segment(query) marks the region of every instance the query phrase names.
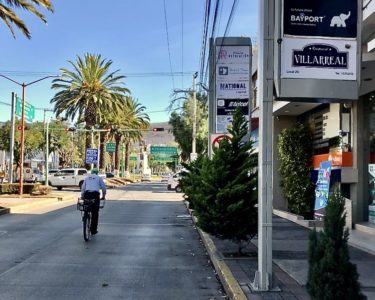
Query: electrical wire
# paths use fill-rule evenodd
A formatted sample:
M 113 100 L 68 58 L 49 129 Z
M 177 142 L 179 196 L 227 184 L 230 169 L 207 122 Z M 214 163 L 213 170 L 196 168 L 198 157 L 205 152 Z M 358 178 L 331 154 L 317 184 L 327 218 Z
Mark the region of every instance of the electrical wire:
M 181 61 L 182 65 L 181 70 L 182 68 L 182 74 L 184 71 L 184 0 L 181 0 L 181 40 L 182 44 L 181 51 L 182 49 L 181 57 Z M 182 79 L 182 88 L 184 85 L 184 81 L 182 76 L 181 81 Z
M 169 62 L 170 68 L 170 72 L 172 75 L 172 83 L 173 89 L 175 89 L 175 85 L 173 73 L 171 57 L 170 45 L 169 38 L 169 34 L 167 18 L 166 1 L 167 0 L 163 0 L 164 8 L 164 15 L 165 19 L 166 33 L 167 40 L 168 52 Z
M 203 26 L 202 41 L 201 51 L 200 62 L 200 73 L 199 71 L 200 79 L 201 84 L 203 82 L 204 74 L 204 72 L 206 57 L 207 42 L 208 34 L 208 30 L 210 17 L 211 1 L 212 0 L 206 0 L 206 1 Z M 201 85 L 199 87 L 199 91 L 203 90 L 202 89 Z

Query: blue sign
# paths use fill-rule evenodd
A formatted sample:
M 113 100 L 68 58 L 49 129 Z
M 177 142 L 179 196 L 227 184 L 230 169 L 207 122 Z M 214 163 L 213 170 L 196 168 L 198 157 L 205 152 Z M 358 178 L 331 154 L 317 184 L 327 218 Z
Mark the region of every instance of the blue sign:
M 87 148 L 86 151 L 86 158 L 85 160 L 86 164 L 97 164 L 98 162 L 98 149 L 94 148 Z
M 318 174 L 318 179 L 316 185 L 315 194 L 315 198 L 314 215 L 316 219 L 322 219 L 324 216 L 325 207 L 327 206 L 329 196 L 330 180 L 331 175 L 332 165 L 331 161 L 320 162 L 320 166 Z

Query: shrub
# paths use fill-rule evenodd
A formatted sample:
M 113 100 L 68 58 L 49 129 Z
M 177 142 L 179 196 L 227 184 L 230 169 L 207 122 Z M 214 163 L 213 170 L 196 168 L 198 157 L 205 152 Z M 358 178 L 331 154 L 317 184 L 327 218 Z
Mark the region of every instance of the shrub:
M 198 219 L 197 225 L 205 231 L 221 239 L 229 239 L 238 243 L 240 253 L 242 243 L 250 240 L 256 235 L 258 230 L 257 223 L 258 218 L 257 211 L 257 155 L 253 153 L 253 141 L 243 141 L 248 131 L 248 124 L 240 110 L 237 110 L 234 116 L 232 126 L 228 131 L 232 136 L 231 142 L 226 139 L 220 142 L 220 147 L 214 150 L 214 154 L 212 160 L 203 158 L 190 168 L 191 172 L 190 177 L 183 182 L 183 188 L 187 194 L 188 199 L 192 199 L 194 209 L 194 213 Z
M 315 229 L 310 233 L 308 254 L 309 266 L 307 286 L 308 291 L 312 299 L 327 300 L 335 299 L 346 300 L 353 299 L 357 300 L 366 298 L 360 291 L 360 285 L 358 281 L 358 273 L 355 265 L 351 263 L 348 250 L 348 243 L 349 233 L 348 228 L 344 229 L 346 216 L 344 212 L 344 199 L 337 189 L 331 196 L 325 211 L 326 213 L 324 220 L 324 231 L 319 233 Z
M 19 192 L 19 183 L 6 183 L 0 185 L 0 194 L 18 194 Z M 26 194 L 30 194 L 39 189 L 40 184 L 32 184 L 24 183 L 23 186 L 23 193 Z
M 312 136 L 309 128 L 301 124 L 297 124 L 292 128 L 283 129 L 279 135 L 278 146 L 278 151 L 280 163 L 280 167 L 279 169 L 281 180 L 280 184 L 285 198 L 288 204 L 288 209 L 293 213 L 304 216 L 306 218 L 312 218 L 313 214 L 314 196 L 315 185 L 311 182 L 312 163 L 311 159 L 313 152 Z

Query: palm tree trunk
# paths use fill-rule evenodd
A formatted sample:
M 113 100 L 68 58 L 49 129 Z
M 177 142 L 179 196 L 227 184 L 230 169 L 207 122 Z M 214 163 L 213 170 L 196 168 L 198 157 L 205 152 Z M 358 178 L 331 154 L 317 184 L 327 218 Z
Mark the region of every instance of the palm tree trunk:
M 130 154 L 129 156 L 130 146 L 130 142 L 126 142 L 125 145 L 125 161 L 124 163 L 125 167 L 124 165 L 125 173 L 125 177 L 129 177 L 130 176 L 129 167 L 129 158 Z
M 116 143 L 115 150 L 115 169 L 114 171 L 116 176 L 120 175 L 119 174 L 119 170 L 120 154 L 120 149 L 121 135 L 116 134 L 115 137 L 115 145 Z
M 105 169 L 105 144 L 107 139 L 108 133 L 107 133 L 100 135 L 100 164 L 99 168 L 102 170 Z

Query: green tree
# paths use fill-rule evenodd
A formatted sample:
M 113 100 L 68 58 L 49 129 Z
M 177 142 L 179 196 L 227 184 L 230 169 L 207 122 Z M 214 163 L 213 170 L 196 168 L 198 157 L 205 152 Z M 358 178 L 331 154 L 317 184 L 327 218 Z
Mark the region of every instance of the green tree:
M 143 135 L 142 130 L 146 130 L 148 128 L 150 119 L 148 115 L 145 111 L 146 107 L 142 105 L 136 100 L 129 96 L 126 98 L 125 105 L 124 109 L 121 114 L 112 114 L 110 118 L 106 121 L 111 125 L 112 130 L 109 136 L 114 139 L 116 145 L 115 158 L 115 169 L 119 171 L 120 155 L 121 149 L 120 144 L 123 143 L 125 147 L 125 173 L 128 174 L 129 172 L 129 167 L 130 143 L 140 141 Z
M 26 129 L 25 132 L 24 152 L 26 157 L 32 158 L 36 156 L 41 151 L 43 151 L 44 140 L 43 132 L 43 128 L 40 123 L 30 123 L 25 126 Z M 9 151 L 10 147 L 10 139 L 11 121 L 6 121 L 0 131 L 0 148 L 3 150 Z M 15 128 L 14 151 L 14 163 L 19 166 L 20 160 L 20 130 L 17 129 L 21 126 L 21 121 L 17 120 L 15 123 Z
M 279 135 L 278 140 L 278 151 L 280 163 L 280 167 L 279 169 L 281 180 L 280 184 L 285 198 L 288 204 L 288 208 L 291 212 L 308 218 L 312 218 L 314 199 L 314 192 L 315 186 L 311 180 L 312 163 L 311 159 L 313 152 L 312 136 L 308 127 L 302 124 L 296 124 L 295 127 L 283 129 Z
M 77 55 L 76 62 L 68 61 L 74 70 L 60 69 L 62 76 L 53 80 L 52 89 L 59 90 L 50 101 L 55 105 L 54 110 L 58 117 L 65 112 L 65 116 L 78 124 L 84 123 L 86 129 L 90 129 L 97 124 L 102 124 L 104 119 L 108 116 L 108 112 L 115 114 L 121 112 L 125 105 L 125 97 L 129 92 L 122 81 L 125 77 L 117 74 L 118 70 L 111 72 L 110 68 L 112 64 L 111 60 L 102 59 L 101 55 L 86 53 L 83 59 Z M 90 134 L 86 134 L 86 148 L 89 148 L 91 142 L 90 138 Z
M 180 114 L 175 111 L 172 112 L 170 118 L 169 123 L 172 127 L 172 133 L 181 150 L 181 157 L 184 161 L 188 160 L 192 151 L 192 142 L 193 120 L 193 100 L 190 95 L 184 102 L 181 108 Z M 208 124 L 208 113 L 206 104 L 207 102 L 207 96 L 199 93 L 197 93 L 197 119 L 196 149 L 197 153 L 203 153 L 207 150 Z
M 12 25 L 14 25 L 29 39 L 31 38 L 31 34 L 25 23 L 23 21 L 14 11 L 15 8 L 25 10 L 35 15 L 45 23 L 47 23 L 45 16 L 36 8 L 41 5 L 49 11 L 53 12 L 54 10 L 50 0 L 30 0 L 32 1 L 24 0 L 6 0 L 4 1 L 0 1 L 0 17 L 11 32 L 14 38 L 15 36 L 15 32 Z
M 344 208 L 345 200 L 337 189 L 331 196 L 325 211 L 324 224 L 324 231 L 318 233 L 315 228 L 310 234 L 308 255 L 309 257 L 309 266 L 307 286 L 308 291 L 313 299 L 324 300 L 338 299 L 342 300 L 361 299 L 366 299 L 364 295 L 360 292 L 360 285 L 358 281 L 358 273 L 355 265 L 351 263 L 348 248 L 348 243 L 349 233 L 348 228 L 344 229 L 345 225 L 346 213 L 344 213 Z
M 256 169 L 258 164 L 257 154 L 253 153 L 253 142 L 244 140 L 248 130 L 248 126 L 247 122 L 239 109 L 234 113 L 233 127 L 228 130 L 232 136 L 231 140 L 225 139 L 220 142 L 220 147 L 214 150 L 214 154 L 212 160 L 205 158 L 193 164 L 192 170 L 197 178 L 190 178 L 190 184 L 183 176 L 182 187 L 187 193 L 188 198 L 193 199 L 194 212 L 198 218 L 198 226 L 207 232 L 221 239 L 229 239 L 238 243 L 240 253 L 242 249 L 242 242 L 246 242 L 252 239 L 257 233 L 257 210 L 256 206 L 257 202 L 257 173 Z M 197 187 L 190 186 L 195 183 Z

